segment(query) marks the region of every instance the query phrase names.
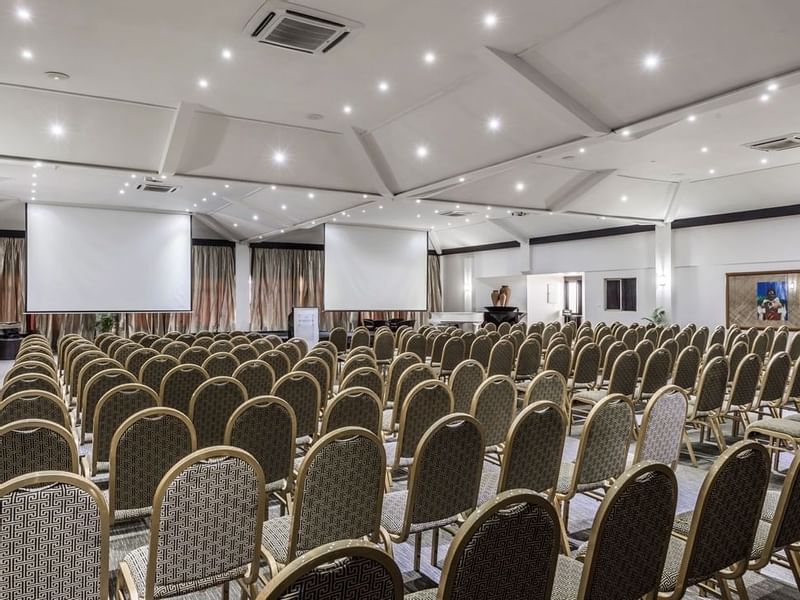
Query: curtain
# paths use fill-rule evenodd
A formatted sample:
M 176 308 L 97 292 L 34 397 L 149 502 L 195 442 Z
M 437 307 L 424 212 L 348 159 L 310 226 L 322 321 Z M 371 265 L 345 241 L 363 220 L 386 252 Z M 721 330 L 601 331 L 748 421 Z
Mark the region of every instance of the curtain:
M 324 251 L 313 249 L 284 249 L 255 247 L 251 252 L 251 330 L 285 330 L 288 325 L 288 316 L 293 306 L 323 306 L 324 265 Z M 442 304 L 442 288 L 439 256 L 429 255 L 428 260 L 428 303 L 430 311 L 440 311 Z M 339 325 L 351 329 L 356 323 L 360 313 L 323 311 L 320 315 L 320 326 L 325 330 Z M 360 312 L 361 318 L 374 319 L 387 319 L 392 318 L 415 319 L 419 322 L 427 321 L 428 313 L 394 311 L 390 312 Z
M 24 265 L 24 238 L 5 238 L 0 238 L 0 322 L 18 322 L 24 326 L 24 295 L 25 285 L 24 276 L 25 272 Z

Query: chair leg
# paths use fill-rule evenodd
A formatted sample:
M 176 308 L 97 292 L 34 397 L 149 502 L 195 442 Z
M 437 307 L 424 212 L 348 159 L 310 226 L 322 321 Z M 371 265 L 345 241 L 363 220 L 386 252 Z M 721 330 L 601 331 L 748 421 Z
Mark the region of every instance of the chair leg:
M 414 536 L 414 570 L 419 572 L 420 570 L 422 539 L 421 533 L 416 533 Z
M 568 528 L 569 514 L 569 510 L 570 500 L 566 500 L 561 503 L 562 505 L 562 516 L 564 529 L 566 534 L 568 534 L 569 526 Z
M 438 559 L 439 530 L 440 529 L 436 528 L 432 530 L 431 561 L 431 565 L 435 568 L 437 567 Z
M 720 595 L 723 600 L 733 600 L 731 593 L 726 580 L 721 577 L 722 576 L 716 575 L 716 581 L 719 587 Z
M 737 594 L 740 600 L 749 600 L 749 595 L 747 591 L 746 587 L 744 583 L 743 576 L 740 576 L 736 578 L 735 577 L 734 582 L 736 589 Z
M 684 428 L 683 436 L 684 442 L 686 446 L 689 456 L 693 466 L 697 468 L 698 464 L 693 450 L 693 447 L 690 439 L 689 438 L 688 433 Z
M 222 600 L 229 600 L 230 594 L 230 587 L 229 582 L 225 582 L 222 586 Z
M 787 548 L 786 550 L 786 554 L 790 568 L 794 577 L 796 586 L 800 592 L 800 551 Z
M 710 425 L 716 439 L 720 452 L 724 452 L 727 447 L 721 425 L 717 417 L 710 417 Z

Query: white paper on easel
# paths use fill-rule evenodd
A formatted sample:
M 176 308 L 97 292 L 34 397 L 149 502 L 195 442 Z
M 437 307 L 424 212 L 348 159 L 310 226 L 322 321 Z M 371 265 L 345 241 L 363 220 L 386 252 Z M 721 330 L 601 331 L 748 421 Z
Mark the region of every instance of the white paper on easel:
M 316 345 L 319 341 L 319 307 L 296 307 L 293 309 L 294 323 L 294 336 L 305 340 L 309 347 Z

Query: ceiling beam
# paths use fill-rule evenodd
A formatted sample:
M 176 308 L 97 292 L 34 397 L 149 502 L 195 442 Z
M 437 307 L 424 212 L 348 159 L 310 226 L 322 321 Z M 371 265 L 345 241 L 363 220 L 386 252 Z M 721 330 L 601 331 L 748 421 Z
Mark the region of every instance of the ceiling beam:
M 211 215 L 199 213 L 194 213 L 192 216 L 228 241 L 232 241 L 236 242 L 239 241 L 237 237 Z
M 174 114 L 170 130 L 160 164 L 159 173 L 161 175 L 171 176 L 178 172 L 183 155 L 186 149 L 188 140 L 191 132 L 191 127 L 194 116 L 197 109 L 197 105 L 187 102 L 181 101 Z
M 496 73 L 505 77 L 506 81 L 519 88 L 533 99 L 537 108 L 543 108 L 575 131 L 587 137 L 601 136 L 609 133 L 610 127 L 554 82 L 521 58 L 494 48 L 483 47 L 478 50 L 478 57 Z
M 518 250 L 520 271 L 524 273 L 531 271 L 531 253 L 529 241 L 529 236 L 523 235 L 516 230 L 510 223 L 511 218 L 503 218 L 499 219 L 490 219 L 486 221 L 513 237 L 514 241 L 519 242 L 520 246 Z
M 373 136 L 367 132 L 359 132 L 355 127 L 347 127 L 344 131 L 345 138 L 355 153 L 358 162 L 364 166 L 381 196 L 387 199 L 393 199 L 395 195 L 393 189 L 397 190 L 398 186 L 390 167 Z
M 442 250 L 441 243 L 439 239 L 438 234 L 434 231 L 428 231 L 428 238 L 435 251 L 437 255 L 442 255 Z
M 679 198 L 679 194 L 684 182 L 677 182 L 672 184 L 669 193 L 669 197 L 664 217 L 664 223 L 671 223 L 675 218 L 680 205 Z
M 241 241 L 246 242 L 252 242 L 266 238 L 273 237 L 289 231 L 300 229 L 305 229 L 323 224 L 328 221 L 340 216 L 340 213 L 352 211 L 368 207 L 375 203 L 371 201 L 367 201 L 342 209 L 296 223 L 293 225 L 265 232 L 261 234 L 253 236 Z
M 616 170 L 602 170 L 590 174 L 581 178 L 577 182 L 571 181 L 556 191 L 545 203 L 549 210 L 555 212 L 564 212 L 589 192 L 598 186 L 612 176 L 616 175 Z

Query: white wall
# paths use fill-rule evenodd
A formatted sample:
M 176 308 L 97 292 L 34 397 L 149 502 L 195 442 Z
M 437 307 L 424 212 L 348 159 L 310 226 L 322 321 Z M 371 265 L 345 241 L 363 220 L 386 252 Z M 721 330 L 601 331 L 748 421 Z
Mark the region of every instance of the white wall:
M 527 305 L 527 287 L 526 278 L 522 272 L 525 267 L 521 249 L 503 249 L 483 252 L 467 253 L 442 256 L 441 261 L 442 267 L 443 297 L 444 311 L 483 311 L 483 307 L 491 304 L 491 291 L 506 283 L 511 289 L 511 305 L 516 306 L 525 312 Z M 471 298 L 466 300 L 464 294 L 464 277 L 465 269 L 471 269 L 472 275 L 471 281 L 472 291 Z
M 539 321 L 546 322 L 560 320 L 564 302 L 564 276 L 560 274 L 552 275 L 531 275 L 527 277 L 527 322 L 532 323 Z M 548 284 L 550 288 L 550 302 L 548 302 Z

